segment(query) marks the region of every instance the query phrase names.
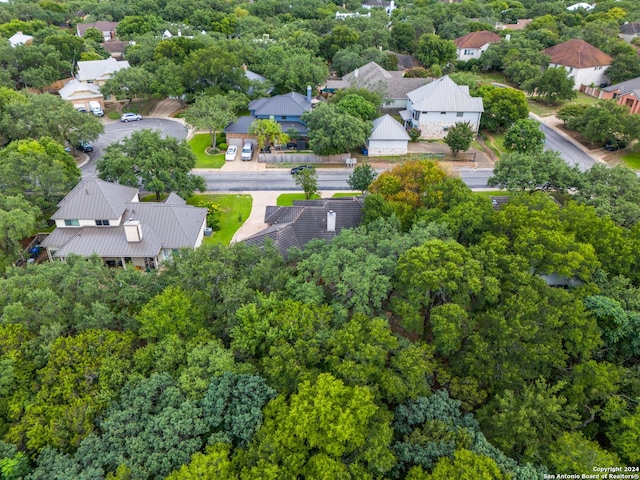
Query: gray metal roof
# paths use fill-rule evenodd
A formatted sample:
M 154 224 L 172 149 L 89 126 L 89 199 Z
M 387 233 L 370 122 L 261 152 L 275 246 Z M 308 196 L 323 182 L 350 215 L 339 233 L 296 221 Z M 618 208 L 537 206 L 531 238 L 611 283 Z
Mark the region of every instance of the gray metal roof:
M 404 127 L 397 121 L 388 114 L 373 120 L 373 128 L 369 140 L 410 140 L 410 138 Z
M 115 32 L 119 22 L 100 21 L 90 23 L 79 23 L 76 25 L 77 29 L 77 33 L 79 36 L 83 36 L 88 28 L 95 28 L 101 32 Z
M 61 219 L 113 219 L 120 218 L 125 210 L 127 204 L 133 200 L 138 194 L 138 189 L 93 178 L 95 179 L 85 179 L 78 183 L 58 204 L 59 209 L 50 217 L 54 220 Z
M 76 79 L 72 79 L 63 86 L 58 92 L 61 97 L 66 100 L 73 96 L 74 99 L 90 98 L 94 99 L 97 97 L 103 97 L 98 86 L 82 83 Z
M 478 97 L 473 97 L 469 95 L 468 86 L 459 86 L 448 77 L 450 76 L 444 76 L 407 94 L 414 111 L 429 112 L 436 112 L 440 111 L 451 112 L 484 112 L 482 98 Z
M 634 35 L 640 34 L 640 23 L 638 22 L 631 22 L 623 24 L 619 27 L 619 31 L 621 34 Z
M 291 92 L 286 94 L 266 98 L 262 98 L 254 100 L 249 104 L 248 109 L 255 116 L 267 116 L 271 115 L 278 116 L 300 116 L 307 111 L 311 111 L 311 103 L 307 100 L 306 96 L 295 92 Z
M 249 128 L 253 122 L 256 118 L 252 116 L 241 116 L 234 122 L 228 125 L 224 130 L 225 133 L 248 133 Z
M 110 58 L 105 60 L 83 61 L 78 61 L 77 63 L 78 67 L 77 78 L 81 81 L 102 79 L 106 80 L 114 73 L 122 69 L 129 68 L 129 64 L 128 61 L 118 61 L 114 58 Z

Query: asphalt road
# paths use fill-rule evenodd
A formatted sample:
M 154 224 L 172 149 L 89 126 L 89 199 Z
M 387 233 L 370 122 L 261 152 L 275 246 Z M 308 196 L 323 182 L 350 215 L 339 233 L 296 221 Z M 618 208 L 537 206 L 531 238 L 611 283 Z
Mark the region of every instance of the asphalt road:
M 295 183 L 289 169 L 270 169 L 262 172 L 197 172 L 200 176 L 204 177 L 208 191 L 297 191 L 302 190 Z M 319 191 L 348 190 L 347 179 L 353 170 L 346 169 L 321 169 L 317 170 Z
M 95 164 L 96 160 L 102 157 L 105 148 L 111 144 L 117 142 L 130 135 L 132 132 L 143 129 L 149 129 L 160 130 L 164 136 L 168 135 L 180 139 L 186 138 L 187 130 L 185 126 L 178 122 L 166 119 L 150 118 L 144 118 L 144 120 L 126 123 L 117 121 L 110 122 L 105 124 L 104 133 L 93 143 L 94 149 L 89 155 L 90 161 L 81 168 L 83 178 L 96 177 Z
M 545 150 L 554 150 L 558 151 L 567 164 L 571 166 L 577 165 L 582 172 L 588 170 L 598 162 L 568 140 L 549 127 L 541 123 L 541 129 L 546 136 Z
M 489 168 L 472 169 L 470 168 L 464 168 L 458 170 L 460 177 L 466 185 L 470 188 L 487 188 L 487 181 L 489 177 L 493 174 L 493 169 Z

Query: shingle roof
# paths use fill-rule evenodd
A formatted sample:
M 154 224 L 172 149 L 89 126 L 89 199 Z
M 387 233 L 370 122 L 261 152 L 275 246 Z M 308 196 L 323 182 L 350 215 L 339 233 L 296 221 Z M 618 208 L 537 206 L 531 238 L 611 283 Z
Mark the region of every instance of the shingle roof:
M 270 238 L 282 254 L 286 255 L 287 250 L 293 246 L 302 247 L 311 240 L 318 238 L 329 240 L 334 237 L 344 228 L 351 228 L 359 225 L 362 219 L 362 199 L 358 197 L 342 197 L 344 198 L 294 201 L 293 207 L 267 207 L 265 221 L 275 222 L 266 229 L 244 240 L 249 245 L 263 246 Z M 330 210 L 336 213 L 336 231 L 327 231 L 327 215 Z
M 58 204 L 59 209 L 50 217 L 54 220 L 59 219 L 113 219 L 120 218 L 126 209 L 126 205 L 134 199 L 138 193 L 138 189 L 93 178 L 95 179 L 85 179 L 78 183 Z
M 126 41 L 114 40 L 104 41 L 101 45 L 104 49 L 110 53 L 119 53 L 123 52 L 125 48 L 130 44 Z
M 624 94 L 635 91 L 640 89 L 640 76 L 632 79 L 622 82 L 603 88 L 604 91 L 610 92 L 614 92 L 618 91 L 622 94 Z
M 454 40 L 454 42 L 458 48 L 479 48 L 489 43 L 496 43 L 501 41 L 501 37 L 495 33 L 488 31 L 484 30 L 470 33 Z
M 76 79 L 72 79 L 63 86 L 58 92 L 63 99 L 67 100 L 73 96 L 76 99 L 103 97 L 98 86 L 82 83 Z
M 459 86 L 454 82 L 448 76 L 444 76 L 426 85 L 408 93 L 408 97 L 412 104 L 413 110 L 424 112 L 434 111 L 463 112 L 484 112 L 482 98 L 469 96 L 468 86 L 464 85 Z
M 613 59 L 605 53 L 593 46 L 583 40 L 573 39 L 543 50 L 543 52 L 551 57 L 550 63 L 553 64 L 577 68 L 585 68 L 610 65 Z
M 161 248 L 174 249 L 185 247 L 194 247 L 202 229 L 207 213 L 207 209 L 190 206 L 176 194 L 171 193 L 164 202 L 132 202 L 138 192 L 138 189 L 96 179 L 88 179 L 80 182 L 59 204 L 60 209 L 50 218 L 55 219 L 78 219 L 82 220 L 119 219 L 125 218 L 139 221 L 142 228 L 143 238 L 141 242 L 127 242 L 123 226 L 101 227 L 86 226 L 82 227 L 57 228 L 41 244 L 46 247 L 57 247 L 56 257 L 65 257 L 71 253 L 86 256 L 96 253 L 102 257 L 119 256 L 155 256 Z
M 256 116 L 267 116 L 271 115 L 282 116 L 300 116 L 307 111 L 311 111 L 311 103 L 307 101 L 307 97 L 296 92 L 291 92 L 286 94 L 272 97 L 256 99 L 249 104 L 248 109 Z
M 432 81 L 432 78 L 404 78 L 402 71 L 388 71 L 383 68 L 373 61 L 343 76 L 341 80 L 331 80 L 327 81 L 326 88 L 331 89 L 341 89 L 353 86 L 380 92 L 384 98 L 395 99 L 405 98 L 407 93 Z
M 631 22 L 624 24 L 619 27 L 619 33 L 629 35 L 635 35 L 640 34 L 640 22 Z
M 14 47 L 18 45 L 23 45 L 27 43 L 32 40 L 33 40 L 33 36 L 27 35 L 19 31 L 9 38 L 10 46 Z
M 78 36 L 83 36 L 88 28 L 95 28 L 101 32 L 115 32 L 119 22 L 100 21 L 90 23 L 80 23 L 76 25 Z
M 113 58 L 103 60 L 85 61 L 77 61 L 78 69 L 77 78 L 81 81 L 87 80 L 108 79 L 114 73 L 125 68 L 129 68 L 129 64 L 128 61 L 118 61 Z
M 390 115 L 385 115 L 374 120 L 373 121 L 373 128 L 369 140 L 409 140 L 410 138 L 404 127 Z

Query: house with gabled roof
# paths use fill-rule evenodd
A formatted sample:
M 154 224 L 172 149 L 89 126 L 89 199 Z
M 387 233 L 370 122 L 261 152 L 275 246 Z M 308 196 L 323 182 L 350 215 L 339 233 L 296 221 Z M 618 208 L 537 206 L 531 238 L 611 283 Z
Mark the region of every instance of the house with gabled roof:
M 397 111 L 406 108 L 407 100 L 407 93 L 432 81 L 432 78 L 405 78 L 402 71 L 387 71 L 375 62 L 369 62 L 369 63 L 345 75 L 340 79 L 331 79 L 327 81 L 325 86 L 322 90 L 323 93 L 329 95 L 334 93 L 339 90 L 351 87 L 364 88 L 379 93 L 383 100 L 383 108 L 390 111 Z
M 619 27 L 619 37 L 625 41 L 630 43 L 636 38 L 640 37 L 640 22 L 627 22 Z
M 454 40 L 457 48 L 457 60 L 462 61 L 467 61 L 471 59 L 477 59 L 488 49 L 491 44 L 498 43 L 501 41 L 501 37 L 495 33 L 485 30 L 470 33 Z
M 76 78 L 81 82 L 101 86 L 117 71 L 128 68 L 130 66 L 128 61 L 119 61 L 112 57 L 104 60 L 82 61 L 77 62 L 78 68 Z
M 116 29 L 119 22 L 99 21 L 88 23 L 78 23 L 76 26 L 76 33 L 78 37 L 83 37 L 87 29 L 94 28 L 101 32 L 105 41 L 116 39 Z
M 363 197 L 340 197 L 336 198 L 309 200 L 295 200 L 292 206 L 288 207 L 272 206 L 267 206 L 265 213 L 265 223 L 269 225 L 266 229 L 243 240 L 246 244 L 261 247 L 271 241 L 284 257 L 288 250 L 293 247 L 302 248 L 305 244 L 314 239 L 330 240 L 340 233 L 343 229 L 356 227 L 361 223 L 363 216 Z
M 579 90 L 582 85 L 599 85 L 607 83 L 606 70 L 611 64 L 613 59 L 605 53 L 593 46 L 583 40 L 573 39 L 543 50 L 543 53 L 551 57 L 549 67 L 562 67 L 566 69 L 570 77 L 574 79 L 575 84 L 574 89 Z
M 228 145 L 242 146 L 243 141 L 250 141 L 257 145 L 257 141 L 253 135 L 249 134 L 250 125 L 257 119 L 272 119 L 280 124 L 283 132 L 296 130 L 298 138 L 306 138 L 308 134 L 307 128 L 301 117 L 305 112 L 310 111 L 318 100 L 312 98 L 312 89 L 309 85 L 306 96 L 295 92 L 257 99 L 250 102 L 248 108 L 250 115 L 240 117 L 224 129 Z
M 56 222 L 56 229 L 41 242 L 41 247 L 45 248 L 50 260 L 65 260 L 69 255 L 89 256 L 98 255 L 110 266 L 134 267 L 140 269 L 154 269 L 179 249 L 185 248 L 194 249 L 201 245 L 206 227 L 207 209 L 190 206 L 181 198 L 172 192 L 164 202 L 140 202 L 137 188 L 122 185 L 93 178 L 82 180 L 58 205 L 58 209 L 50 218 Z
M 593 89 L 594 92 L 588 92 L 591 93 L 598 92 L 597 98 L 605 100 L 614 100 L 620 105 L 626 106 L 630 109 L 630 113 L 635 114 L 640 113 L 640 77 L 632 79 L 600 89 L 601 90 Z
M 367 152 L 368 156 L 394 155 L 406 155 L 410 138 L 403 125 L 388 114 L 373 120 L 373 128 L 370 136 L 367 142 Z
M 468 85 L 458 85 L 448 76 L 444 76 L 407 94 L 408 100 L 407 109 L 399 112 L 407 128 L 421 129 L 421 138 L 429 139 L 444 138 L 447 134 L 449 128 L 459 122 L 469 122 L 476 133 L 478 132 L 481 116 L 484 110 L 482 98 L 470 96 Z
M 13 35 L 9 39 L 10 46 L 14 48 L 19 45 L 30 45 L 33 40 L 33 36 L 24 34 L 20 30 Z
M 76 79 L 72 79 L 65 84 L 58 92 L 63 99 L 72 103 L 77 110 L 85 112 L 91 111 L 87 106 L 88 101 L 98 101 L 104 109 L 104 99 L 98 87 L 94 85 L 82 83 Z

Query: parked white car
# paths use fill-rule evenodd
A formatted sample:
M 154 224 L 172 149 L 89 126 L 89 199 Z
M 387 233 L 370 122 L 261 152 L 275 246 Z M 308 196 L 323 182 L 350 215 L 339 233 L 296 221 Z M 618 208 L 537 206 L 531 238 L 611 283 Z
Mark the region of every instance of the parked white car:
M 225 155 L 225 161 L 231 161 L 235 160 L 237 153 L 238 149 L 236 145 L 232 145 L 228 147 L 228 148 Z
M 138 121 L 142 120 L 142 116 L 138 114 L 134 113 L 123 113 L 121 116 L 121 121 L 124 122 L 134 121 Z

